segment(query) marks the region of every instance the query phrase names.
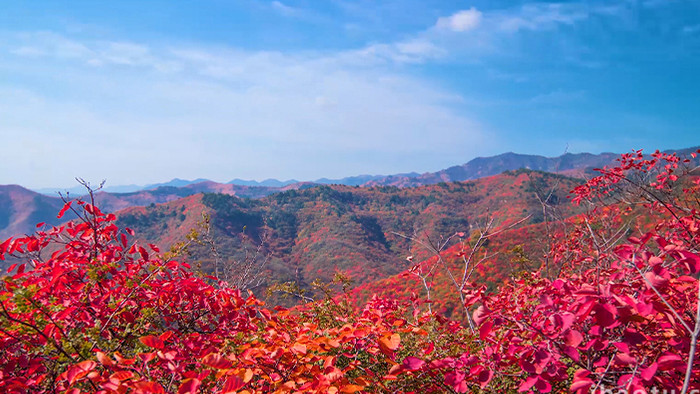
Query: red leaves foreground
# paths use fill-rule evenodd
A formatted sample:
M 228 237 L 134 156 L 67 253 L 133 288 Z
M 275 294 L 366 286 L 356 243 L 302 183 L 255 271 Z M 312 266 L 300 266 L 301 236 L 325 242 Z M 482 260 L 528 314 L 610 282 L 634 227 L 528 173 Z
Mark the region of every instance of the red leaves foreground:
M 575 203 L 591 205 L 591 213 L 572 219 L 570 233 L 556 235 L 559 240 L 547 257 L 547 272 L 525 273 L 489 296 L 483 288 L 470 287 L 464 296 L 473 312 L 474 332 L 455 322 L 417 311 L 418 300 L 401 302 L 374 298 L 362 311 L 343 310 L 342 301 L 328 300 L 293 311 L 281 308 L 269 310 L 260 301 L 211 278 L 193 274 L 186 264 L 160 257 L 154 245 L 147 248 L 131 241 L 131 230 L 120 231 L 114 224 L 115 217 L 80 201 L 63 209 L 83 209 L 82 221 L 0 243 L 0 259 L 10 255 L 21 260 L 0 281 L 0 391 L 11 393 L 40 392 L 160 393 L 367 392 L 588 392 L 602 388 L 642 393 L 654 388 L 681 391 L 700 387 L 700 361 L 695 357 L 700 321 L 697 316 L 700 224 L 697 181 L 682 175 L 677 157 L 657 153 L 649 160 L 637 153 L 624 156 L 619 167 L 601 170 L 602 175 L 576 190 Z M 603 242 L 612 225 L 628 225 L 628 234 L 614 242 Z M 624 199 L 623 184 L 635 186 L 636 199 Z M 594 200 L 601 195 L 620 197 L 616 202 Z M 639 217 L 644 226 L 632 226 Z M 624 205 L 633 200 L 641 206 Z

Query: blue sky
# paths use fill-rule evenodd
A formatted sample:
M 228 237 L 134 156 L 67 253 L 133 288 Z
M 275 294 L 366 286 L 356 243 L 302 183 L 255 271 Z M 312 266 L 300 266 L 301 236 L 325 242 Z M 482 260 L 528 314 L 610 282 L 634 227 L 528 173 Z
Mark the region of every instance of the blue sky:
M 0 162 L 0 184 L 16 183 L 35 188 L 73 186 L 76 175 L 95 182 L 106 179 L 109 185 L 154 183 L 174 178 L 207 178 L 223 182 L 234 178 L 261 179 L 269 178 L 310 180 L 323 177 L 432 171 L 505 151 L 553 156 L 568 152 L 622 152 L 634 149 L 668 149 L 700 145 L 700 2 L 667 0 L 584 2 L 386 0 L 292 0 L 121 1 L 115 2 L 71 1 L 3 2 L 0 6 L 0 136 L 4 142 Z

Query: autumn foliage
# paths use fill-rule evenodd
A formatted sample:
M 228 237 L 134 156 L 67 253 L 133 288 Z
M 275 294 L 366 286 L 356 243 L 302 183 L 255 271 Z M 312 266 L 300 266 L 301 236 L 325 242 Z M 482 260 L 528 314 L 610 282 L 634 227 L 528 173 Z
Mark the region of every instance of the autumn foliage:
M 658 152 L 649 157 L 637 152 L 623 156 L 617 167 L 600 169 L 601 175 L 572 191 L 573 201 L 588 212 L 571 218 L 555 233 L 545 235 L 553 242 L 536 271 L 519 273 L 493 293 L 473 282 L 459 288 L 471 325 L 428 312 L 424 299 L 414 295 L 405 299 L 374 298 L 358 311 L 341 295 L 290 309 L 266 307 L 263 302 L 212 277 L 198 273 L 155 246 L 138 244 L 131 230 L 117 228 L 114 217 L 83 201 L 68 202 L 59 216 L 71 209 L 80 219 L 24 237 L 8 239 L 0 245 L 0 258 L 20 259 L 0 281 L 0 391 L 11 393 L 42 392 L 160 393 L 425 392 L 591 392 L 601 388 L 645 392 L 653 388 L 683 391 L 700 387 L 700 358 L 696 353 L 700 329 L 699 300 L 700 181 L 685 169 L 683 159 Z

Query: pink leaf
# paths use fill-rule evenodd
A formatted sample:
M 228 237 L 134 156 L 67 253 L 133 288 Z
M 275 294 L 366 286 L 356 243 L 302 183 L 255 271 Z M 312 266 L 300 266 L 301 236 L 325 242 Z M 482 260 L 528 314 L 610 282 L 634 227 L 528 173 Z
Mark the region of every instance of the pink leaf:
M 410 356 L 405 358 L 403 362 L 403 366 L 406 370 L 411 371 L 415 371 L 420 369 L 426 364 L 425 361 L 415 357 Z
M 658 365 L 656 362 L 650 365 L 646 368 L 640 370 L 640 375 L 642 379 L 648 382 L 652 380 L 657 371 Z

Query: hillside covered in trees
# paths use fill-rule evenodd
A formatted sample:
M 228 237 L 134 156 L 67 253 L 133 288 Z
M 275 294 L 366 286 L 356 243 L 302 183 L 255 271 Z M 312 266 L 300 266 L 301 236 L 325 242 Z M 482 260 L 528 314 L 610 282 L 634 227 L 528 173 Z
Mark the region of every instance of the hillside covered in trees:
M 119 226 L 132 228 L 145 241 L 166 248 L 184 239 L 206 212 L 210 219 L 206 232 L 210 242 L 190 244 L 191 260 L 201 262 L 203 271 L 212 273 L 217 269 L 226 270 L 246 259 L 246 253 L 257 252 L 258 266 L 265 271 L 266 279 L 256 295 L 262 296 L 271 284 L 292 281 L 307 291 L 315 280 L 330 281 L 336 273 L 341 273 L 358 285 L 397 274 L 405 269 L 405 258 L 412 254 L 416 260 L 428 257 L 432 254 L 418 243 L 418 239 L 438 241 L 459 232 L 471 233 L 493 219 L 500 225 L 537 223 L 545 220 L 542 202 L 546 201 L 546 215 L 566 217 L 576 211 L 567 200 L 568 191 L 580 184 L 580 180 L 563 176 L 526 170 L 520 170 L 467 182 L 442 183 L 414 188 L 385 187 L 317 186 L 301 190 L 291 190 L 254 200 L 221 194 L 203 194 L 155 206 L 130 208 L 117 214 Z

